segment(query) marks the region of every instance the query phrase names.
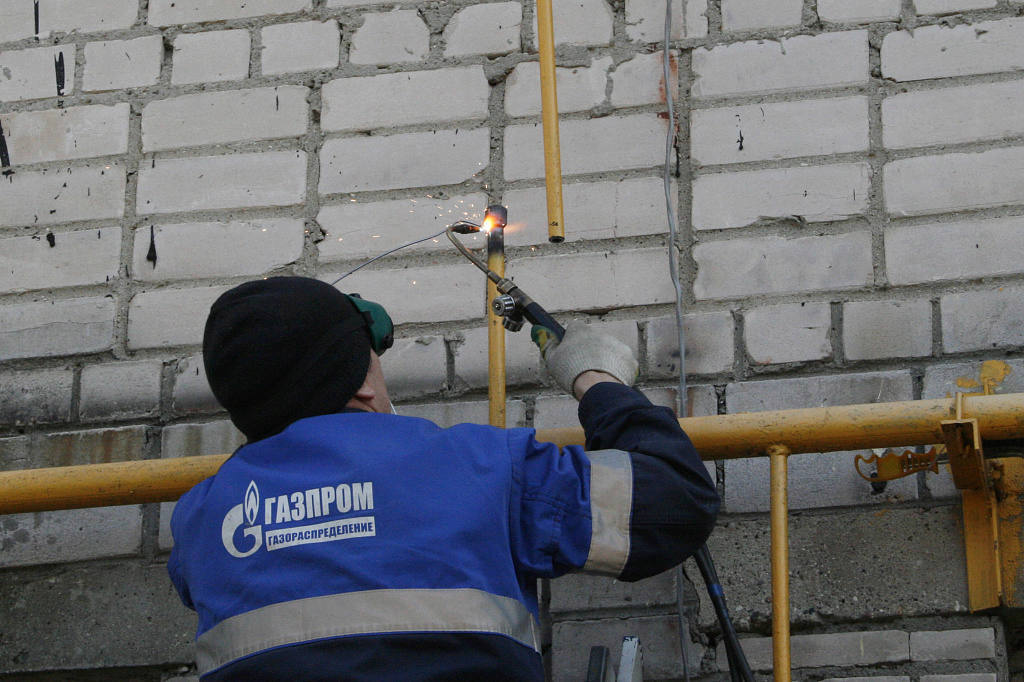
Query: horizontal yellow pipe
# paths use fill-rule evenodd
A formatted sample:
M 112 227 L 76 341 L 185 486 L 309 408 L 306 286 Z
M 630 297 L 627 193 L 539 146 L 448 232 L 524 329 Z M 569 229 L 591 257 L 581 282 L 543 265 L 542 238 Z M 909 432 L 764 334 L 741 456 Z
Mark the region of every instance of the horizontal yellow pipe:
M 705 460 L 765 456 L 767 447 L 783 442 L 793 454 L 900 446 L 928 445 L 942 442 L 940 420 L 955 418 L 954 400 L 941 399 L 683 418 L 678 420 Z M 214 474 L 227 455 L 202 456 L 0 472 L 0 514 L 154 502 L 174 500 L 198 482 Z M 983 440 L 1024 438 L 1024 393 L 970 397 L 965 399 L 965 416 L 978 419 Z M 538 440 L 564 445 L 583 443 L 583 431 L 579 428 L 563 428 L 538 431 Z

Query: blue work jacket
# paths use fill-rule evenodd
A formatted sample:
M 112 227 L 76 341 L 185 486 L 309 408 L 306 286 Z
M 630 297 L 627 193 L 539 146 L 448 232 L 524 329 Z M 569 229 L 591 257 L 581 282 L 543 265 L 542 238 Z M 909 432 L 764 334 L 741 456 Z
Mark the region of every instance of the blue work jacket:
M 542 680 L 536 580 L 579 570 L 636 581 L 677 564 L 704 543 L 713 525 L 719 498 L 704 466 L 669 409 L 652 406 L 637 390 L 606 382 L 588 391 L 579 408 L 587 436 L 587 448 L 536 442 L 533 429 L 503 429 L 469 424 L 443 429 L 425 419 L 352 411 L 299 420 L 274 436 L 242 446 L 218 471 L 185 494 L 176 506 L 171 523 L 175 544 L 167 566 L 183 602 L 199 614 L 195 656 L 202 680 Z

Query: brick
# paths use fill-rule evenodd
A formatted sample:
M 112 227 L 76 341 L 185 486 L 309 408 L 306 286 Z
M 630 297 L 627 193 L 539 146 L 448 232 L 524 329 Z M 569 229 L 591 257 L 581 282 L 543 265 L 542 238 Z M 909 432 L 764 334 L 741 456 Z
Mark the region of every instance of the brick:
M 162 289 L 140 292 L 131 299 L 128 314 L 128 347 L 133 350 L 139 349 L 201 344 L 203 331 L 210 307 L 216 298 L 230 287 L 221 286 L 183 289 Z
M 645 42 L 663 42 L 664 32 L 665 3 L 660 0 L 626 0 L 625 7 L 626 31 L 630 40 Z M 685 38 L 702 38 L 708 34 L 707 0 L 673 0 L 670 39 L 677 40 Z
M 28 436 L 17 436 L 13 437 L 0 439 L 0 471 L 14 471 L 28 469 L 35 466 L 31 458 L 31 442 Z
M 281 151 L 200 157 L 159 159 L 140 168 L 137 196 L 137 206 L 140 214 L 261 206 L 282 206 L 302 203 L 305 197 L 306 165 L 306 153 L 301 151 Z
M 683 322 L 687 374 L 713 374 L 731 370 L 734 362 L 733 337 L 733 322 L 731 314 L 727 312 L 695 313 L 684 315 Z M 673 378 L 678 376 L 679 369 L 678 354 L 678 339 L 675 315 L 651 319 L 647 324 L 647 354 L 650 376 L 660 378 Z
M 914 0 L 914 6 L 915 10 L 918 15 L 927 14 L 946 14 L 970 10 L 991 8 L 996 6 L 996 0 Z
M 141 281 L 156 281 L 263 274 L 297 261 L 302 256 L 305 228 L 301 219 L 281 218 L 266 218 L 242 221 L 176 224 L 140 227 L 135 234 L 132 278 Z M 146 261 L 154 247 L 156 254 L 156 262 Z M 230 260 L 223 257 L 226 253 L 232 253 Z
M 823 22 L 842 23 L 864 23 L 898 19 L 900 14 L 900 0 L 818 0 L 817 7 L 818 16 Z
M 272 75 L 322 69 L 333 69 L 338 65 L 340 50 L 340 33 L 337 21 L 332 19 L 322 22 L 315 21 L 272 25 L 261 30 L 262 57 L 262 71 L 264 75 Z
M 130 28 L 137 20 L 139 8 L 137 0 L 103 0 L 89 3 L 76 0 L 39 0 L 39 29 L 41 34 L 52 32 L 85 32 L 107 31 Z
M 162 36 L 154 35 L 127 40 L 94 42 L 85 45 L 85 70 L 83 80 L 83 91 L 104 91 L 152 85 L 159 79 L 163 50 Z
M 825 166 L 808 166 L 701 175 L 695 179 L 693 187 L 693 226 L 697 229 L 718 229 L 747 226 L 762 220 L 789 219 L 804 222 L 831 222 L 865 214 L 869 207 L 871 169 L 866 162 Z
M 446 383 L 446 350 L 443 338 L 439 336 L 423 336 L 414 338 L 400 338 L 395 340 L 394 346 L 380 358 L 390 397 L 394 400 L 413 398 L 440 392 Z
M 883 180 L 886 209 L 891 215 L 910 216 L 958 210 L 977 209 L 1024 202 L 1024 147 L 1007 147 L 982 152 L 951 154 L 901 159 L 887 163 L 883 171 Z
M 54 246 L 50 246 L 41 233 L 31 237 L 16 237 L 0 239 L 0 293 L 6 293 L 91 284 L 99 284 L 117 276 L 119 266 L 121 229 L 117 227 L 103 228 L 60 233 L 54 236 Z
M 871 676 L 869 677 L 853 677 L 831 678 L 826 678 L 820 682 L 911 682 L 910 676 Z
M 936 631 L 920 631 L 910 633 L 910 646 L 911 660 L 919 661 L 965 660 L 988 658 L 996 658 L 995 634 L 992 628 L 965 629 Z
M 610 45 L 613 37 L 613 24 L 614 14 L 610 6 L 602 0 L 562 0 L 561 2 L 551 3 L 554 40 L 556 46 L 593 46 Z M 531 50 L 536 51 L 538 30 L 536 8 L 534 12 L 532 37 L 530 43 Z
M 800 25 L 802 17 L 803 0 L 722 0 L 722 15 L 723 31 L 739 31 L 770 28 L 780 28 Z
M 349 61 L 354 64 L 374 64 L 381 65 L 421 61 L 429 54 L 429 30 L 415 10 L 396 10 L 387 13 L 365 14 L 362 26 L 357 29 L 351 41 Z
M 924 299 L 905 301 L 879 301 L 849 302 L 843 304 L 843 340 L 845 355 L 848 360 L 864 360 L 899 357 L 918 357 L 931 355 L 931 303 Z
M 545 429 L 568 428 L 579 426 L 578 401 L 566 393 L 555 395 L 544 395 L 536 397 L 533 423 L 533 427 L 540 430 Z M 713 387 L 705 386 L 687 386 L 688 409 L 698 414 L 716 405 Z M 647 388 L 639 390 L 655 405 L 667 407 L 678 415 L 677 389 L 670 389 Z M 714 476 L 714 464 L 712 461 L 710 468 L 712 479 Z
M 53 512 L 16 514 L 5 516 L 0 529 L 0 568 L 57 563 L 137 554 L 141 545 L 142 507 L 137 505 L 93 509 L 65 510 Z
M 174 375 L 174 385 L 172 391 L 172 407 L 175 413 L 180 414 L 214 412 L 222 409 L 210 388 L 201 354 L 196 354 L 179 360 Z
M 323 109 L 321 123 L 324 131 L 364 130 L 457 120 L 481 120 L 487 118 L 489 87 L 482 66 L 468 66 L 427 71 L 405 72 L 375 76 L 337 79 L 325 84 L 322 89 Z M 445 92 L 444 98 L 436 95 L 440 92 Z
M 896 149 L 930 145 L 949 144 L 1002 138 L 1024 134 L 1024 122 L 1011 113 L 1024 107 L 1024 81 L 1010 81 L 905 93 L 886 98 L 882 104 L 883 126 L 883 139 L 886 147 Z
M 633 178 L 622 180 L 563 184 L 563 209 L 566 241 L 581 241 L 664 233 L 668 231 L 663 181 L 659 178 Z M 543 186 L 529 189 L 505 190 L 502 202 L 509 210 L 510 227 L 506 231 L 505 239 L 508 246 L 521 246 L 546 243 L 548 239 L 547 224 L 546 190 Z M 674 201 L 676 190 L 673 185 L 671 192 Z
M 604 577 L 576 574 L 568 574 L 551 583 L 551 602 L 550 607 L 552 614 L 607 608 L 650 608 L 676 605 L 677 571 L 672 569 L 655 576 L 633 583 L 628 583 Z
M 662 51 L 649 54 L 640 54 L 625 62 L 619 64 L 611 75 L 612 82 L 611 103 L 616 108 L 649 104 L 665 104 L 664 59 Z M 672 99 L 678 101 L 678 54 L 671 50 L 669 61 L 670 75 L 669 92 Z
M 308 107 L 307 102 L 308 88 L 297 86 L 278 87 L 194 94 L 152 102 L 142 108 L 142 130 L 143 150 L 147 152 L 187 147 L 255 140 L 296 137 L 305 134 L 307 127 Z
M 239 29 L 177 35 L 173 45 L 173 64 L 171 80 L 173 85 L 205 82 L 240 80 L 248 77 L 250 61 L 250 35 L 247 30 Z
M 663 164 L 666 122 L 655 114 L 638 114 L 627 116 L 563 121 L 560 125 L 560 137 L 562 149 L 562 170 L 565 175 L 658 166 Z M 540 123 L 510 126 L 505 129 L 505 158 L 504 173 L 507 180 L 544 177 L 542 130 Z
M 24 112 L 14 112 L 0 116 L 0 121 L 12 166 L 26 164 L 120 154 L 127 152 L 129 104 L 117 104 L 112 106 L 85 106 L 51 110 Z
M 17 425 L 37 423 L 52 423 L 70 420 L 70 414 L 73 374 L 70 369 L 50 369 L 42 370 L 8 371 L 0 372 L 0 425 Z
M 87 366 L 82 369 L 81 382 L 80 415 L 82 419 L 124 419 L 151 416 L 158 411 L 160 400 L 162 362 L 158 360 L 142 360 L 131 362 L 107 363 Z
M 868 101 L 866 97 L 855 96 L 818 100 L 783 102 L 692 111 L 691 128 L 691 155 L 700 166 L 819 155 L 830 155 L 868 150 Z
M 444 130 L 383 136 L 349 138 L 328 140 L 323 145 L 320 156 L 321 168 L 319 190 L 321 194 L 456 184 L 473 178 L 484 169 L 489 160 L 489 129 L 485 127 L 468 130 Z
M 794 635 L 791 640 L 792 668 L 807 668 L 837 666 L 859 666 L 883 663 L 903 662 L 909 660 L 908 633 L 896 630 L 801 635 Z M 750 637 L 742 639 L 741 643 L 752 669 L 759 671 L 768 671 L 772 669 L 772 638 Z M 720 645 L 718 659 L 719 669 L 724 670 L 726 659 L 724 645 Z M 881 678 L 871 677 L 875 681 Z
M 383 305 L 397 324 L 468 319 L 482 320 L 485 313 L 483 295 L 485 288 L 483 275 L 472 266 L 456 269 L 443 267 L 408 266 L 400 269 L 377 269 L 365 268 L 347 277 L 341 290 L 359 292 Z M 331 283 L 343 272 L 321 272 L 318 278 Z
M 899 31 L 886 34 L 881 47 L 882 77 L 900 81 L 907 81 L 1024 69 L 1024 19 L 1012 18 L 947 27 L 937 25 L 916 28 L 912 31 Z
M 14 41 L 33 36 L 35 32 L 34 25 L 34 13 L 33 4 L 24 0 L 0 0 L 0 16 L 4 17 L 4 21 L 0 26 L 0 43 Z
M 520 2 L 502 2 L 476 5 L 463 8 L 455 13 L 446 25 L 442 37 L 445 44 L 444 55 L 448 57 L 454 57 L 479 54 L 490 56 L 508 54 L 519 50 L 522 15 L 522 6 Z
M 556 68 L 556 80 L 558 95 L 559 113 L 589 110 L 604 102 L 609 68 L 612 62 L 610 57 L 595 58 L 589 67 Z M 506 113 L 513 117 L 536 115 L 541 114 L 539 62 L 530 62 L 518 63 L 507 79 L 504 100 Z
M 976 361 L 928 366 L 925 371 L 922 399 L 950 398 L 957 391 L 966 391 L 970 392 L 982 390 L 981 375 L 983 371 L 987 375 L 992 374 L 995 378 L 1002 377 L 1002 381 L 997 384 L 995 392 L 1001 394 L 1024 392 L 1024 361 L 1011 359 L 1006 361 L 1000 360 Z
M 964 674 L 934 675 L 922 675 L 919 682 L 997 682 L 997 675 L 994 673 L 968 673 Z
M 694 97 L 717 97 L 860 85 L 869 81 L 867 30 L 828 33 L 815 36 L 796 36 L 775 41 L 749 41 L 696 49 L 693 54 L 693 68 L 696 76 L 691 92 Z
M 952 294 L 941 297 L 940 304 L 942 319 L 943 348 L 947 352 L 958 352 L 1020 345 L 1024 343 L 1024 291 L 1019 288 L 998 288 Z
M 322 206 L 316 219 L 326 236 L 317 246 L 321 262 L 370 257 L 444 229 L 449 224 L 459 219 L 466 219 L 480 223 L 488 200 L 485 194 L 468 194 L 445 199 L 427 197 L 365 202 L 352 201 Z M 453 247 L 443 235 L 407 248 L 406 253 L 416 251 L 448 251 Z M 463 236 L 463 240 L 472 247 L 474 236 Z
M 400 415 L 427 419 L 445 428 L 462 423 L 489 424 L 489 403 L 483 400 L 462 402 L 446 400 L 440 403 L 433 403 L 400 405 L 397 410 Z M 524 403 L 519 400 L 506 400 L 506 428 L 525 427 L 526 423 L 526 413 Z
M 189 2 L 178 0 L 152 0 L 149 7 L 149 24 L 156 26 L 167 26 L 175 24 L 183 24 L 291 13 L 311 8 L 312 0 L 193 0 Z
M 97 297 L 7 305 L 0 308 L 0 360 L 6 360 L 35 357 L 52 357 L 72 354 L 100 352 L 112 348 L 114 317 L 116 305 L 112 297 Z
M 796 238 L 772 237 L 719 241 L 697 244 L 692 251 L 698 266 L 698 274 L 694 287 L 695 296 L 699 299 L 739 297 L 753 294 L 782 293 L 841 289 L 870 285 L 873 280 L 870 234 L 863 231 L 840 235 Z M 794 268 L 793 263 L 800 263 L 802 267 Z
M 145 457 L 144 449 L 148 441 L 145 426 L 133 426 L 131 427 L 84 430 L 45 434 L 39 434 L 33 438 L 32 451 L 32 467 L 52 467 L 95 464 L 141 460 Z
M 0 52 L 0 101 L 20 101 L 55 97 L 60 95 L 69 96 L 74 93 L 74 77 L 76 60 L 74 44 Z M 57 91 L 56 64 L 59 57 L 63 57 L 65 78 L 62 90 Z
M 456 380 L 471 388 L 484 387 L 488 385 L 488 351 L 489 345 L 487 328 L 461 330 L 456 337 L 457 341 L 454 345 L 454 371 Z M 524 328 L 520 333 L 505 333 L 506 377 L 507 385 L 532 384 L 540 383 L 541 376 L 539 351 L 530 338 L 528 329 Z
M 818 360 L 829 358 L 833 350 L 830 340 L 831 312 L 829 303 L 793 303 L 759 307 L 744 314 L 744 338 L 747 351 L 752 361 L 758 364 L 772 364 Z
M 0 225 L 10 227 L 44 225 L 82 220 L 121 218 L 124 210 L 125 172 L 121 163 L 91 163 L 74 167 L 63 167 L 38 171 L 24 171 L 8 176 L 5 183 L 10 198 L 0 212 Z

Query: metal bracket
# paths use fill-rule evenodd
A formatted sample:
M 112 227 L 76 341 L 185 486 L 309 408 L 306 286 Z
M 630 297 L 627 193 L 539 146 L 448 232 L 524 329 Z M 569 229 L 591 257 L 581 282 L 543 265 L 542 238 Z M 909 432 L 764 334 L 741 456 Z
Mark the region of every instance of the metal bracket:
M 931 471 L 935 473 L 939 473 L 937 458 L 938 454 L 937 448 L 933 447 L 926 452 L 920 454 L 911 450 L 906 450 L 898 455 L 895 450 L 888 449 L 881 455 L 876 454 L 866 458 L 858 454 L 855 458 L 855 467 L 859 475 L 868 482 L 890 481 L 923 471 Z M 862 462 L 866 464 L 875 464 L 876 472 L 865 473 L 860 466 Z

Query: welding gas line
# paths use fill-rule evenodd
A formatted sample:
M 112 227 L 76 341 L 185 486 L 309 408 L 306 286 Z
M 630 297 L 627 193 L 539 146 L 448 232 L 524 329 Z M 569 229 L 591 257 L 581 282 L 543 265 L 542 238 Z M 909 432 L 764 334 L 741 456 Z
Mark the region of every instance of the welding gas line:
M 407 247 L 439 237 L 447 232 L 447 227 L 439 232 L 401 245 L 384 252 L 365 261 L 354 268 L 346 272 L 333 281 L 330 285 L 336 286 L 338 282 L 366 266 L 380 259 Z

